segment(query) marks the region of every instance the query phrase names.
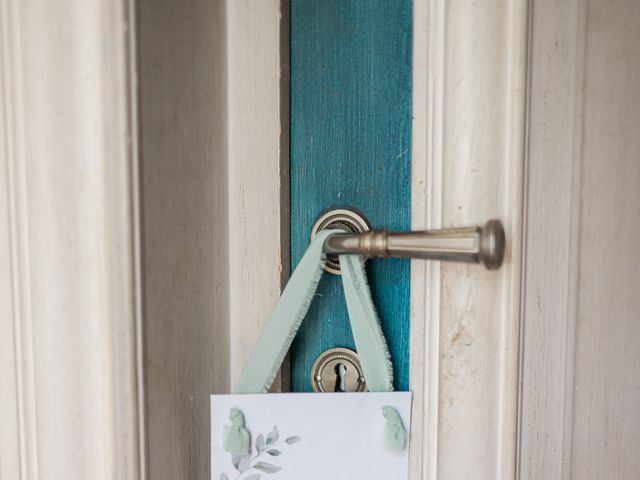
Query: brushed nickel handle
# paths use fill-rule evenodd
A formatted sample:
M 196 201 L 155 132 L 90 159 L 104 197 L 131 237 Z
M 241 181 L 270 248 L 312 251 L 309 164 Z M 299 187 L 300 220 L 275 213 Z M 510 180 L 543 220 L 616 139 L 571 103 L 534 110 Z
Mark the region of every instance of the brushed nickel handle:
M 324 215 L 324 225 L 319 229 L 332 228 L 342 228 L 346 232 L 333 235 L 326 240 L 324 247 L 326 253 L 333 256 L 341 254 L 361 254 L 369 258 L 411 258 L 452 261 L 483 264 L 488 270 L 496 270 L 502 265 L 505 251 L 505 235 L 502 223 L 498 220 L 490 220 L 483 226 L 407 232 L 391 232 L 384 230 L 368 230 L 368 223 L 365 218 L 365 227 L 355 233 L 349 225 L 344 225 L 344 218 L 350 210 L 331 211 Z M 333 212 L 338 212 L 343 222 L 331 222 L 326 219 Z M 364 219 L 363 215 L 358 212 L 354 212 L 358 219 Z M 318 230 L 314 226 L 314 232 Z

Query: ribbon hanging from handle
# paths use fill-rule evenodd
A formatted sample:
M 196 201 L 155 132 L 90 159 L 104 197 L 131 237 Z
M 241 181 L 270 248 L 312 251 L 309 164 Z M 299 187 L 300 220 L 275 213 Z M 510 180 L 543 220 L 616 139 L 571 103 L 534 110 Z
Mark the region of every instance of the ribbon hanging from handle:
M 309 308 L 322 274 L 322 268 L 325 257 L 323 246 L 327 238 L 341 230 L 323 230 L 317 234 L 292 275 L 246 366 L 234 391 L 238 394 L 266 393 L 272 384 L 286 354 Z M 369 391 L 374 392 L 393 392 L 393 370 L 387 345 L 372 300 L 364 268 L 364 258 L 359 255 L 340 255 L 343 287 L 351 326 L 357 350 Z M 382 413 L 385 419 L 385 448 L 392 451 L 402 450 L 406 443 L 406 431 L 396 410 L 389 406 L 383 406 Z M 241 439 L 227 438 L 228 443 L 237 443 Z

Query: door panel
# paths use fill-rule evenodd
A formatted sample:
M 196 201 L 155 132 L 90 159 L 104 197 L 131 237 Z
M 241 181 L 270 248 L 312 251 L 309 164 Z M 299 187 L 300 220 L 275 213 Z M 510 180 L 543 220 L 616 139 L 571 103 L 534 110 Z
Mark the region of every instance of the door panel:
M 515 479 L 517 405 L 522 193 L 527 22 L 528 2 L 524 0 L 489 0 L 474 3 L 438 0 L 414 0 L 414 62 L 412 172 L 413 181 L 412 220 L 414 229 L 473 225 L 494 217 L 503 221 L 507 242 L 504 265 L 497 271 L 489 272 L 475 265 L 413 261 L 411 268 L 411 389 L 414 393 L 411 451 L 411 479 Z
M 640 216 L 637 211 L 640 200 L 640 5 L 636 0 L 539 1 L 532 20 L 531 119 L 527 223 L 522 385 L 521 479 L 626 479 L 637 478 L 640 467 L 640 369 L 640 323 L 637 318 L 640 307 Z
M 307 247 L 315 219 L 324 210 L 331 207 L 355 207 L 366 215 L 374 227 L 406 231 L 410 226 L 411 150 L 411 57 L 412 21 L 410 0 L 380 1 L 293 0 L 291 4 L 291 264 L 294 269 Z M 327 274 L 322 278 L 316 298 L 292 348 L 292 391 L 310 391 L 309 374 L 313 361 L 323 350 L 336 346 L 354 347 L 339 277 Z M 409 332 L 409 262 L 398 260 L 369 261 L 367 267 L 373 295 L 391 352 L 397 390 L 408 390 Z

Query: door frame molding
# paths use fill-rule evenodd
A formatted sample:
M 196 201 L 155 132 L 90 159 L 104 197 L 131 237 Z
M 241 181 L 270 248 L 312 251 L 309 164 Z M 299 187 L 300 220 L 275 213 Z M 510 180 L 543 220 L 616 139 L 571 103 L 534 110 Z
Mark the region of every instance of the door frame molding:
M 231 359 L 231 385 L 235 384 L 268 319 L 265 313 L 273 310 L 289 274 L 289 19 L 288 0 L 249 0 L 241 2 L 226 0 L 227 16 L 228 151 L 229 269 Z M 277 378 L 275 388 L 279 389 L 281 380 Z
M 411 281 L 411 382 L 414 398 L 411 455 L 411 478 L 514 478 L 516 470 L 516 448 L 520 310 L 521 256 L 526 92 L 528 1 L 508 2 L 497 0 L 474 5 L 446 4 L 445 0 L 418 0 L 414 1 L 413 158 L 412 218 L 414 229 L 460 226 L 481 223 L 491 218 L 500 218 L 504 223 L 508 242 L 505 263 L 499 272 L 484 272 L 480 267 L 413 261 Z M 494 394 L 483 393 L 483 385 Z
M 131 73 L 135 63 L 132 2 L 128 0 L 48 3 L 32 0 L 0 0 L 0 146 L 0 385 L 0 462 L 5 478 L 35 479 L 43 477 L 143 479 L 145 475 L 143 386 L 141 356 L 141 305 L 138 180 L 136 138 L 136 94 Z
M 526 246 L 523 281 L 523 316 L 519 451 L 519 478 L 571 478 L 571 465 L 575 352 L 577 309 L 577 278 L 580 229 L 582 146 L 586 28 L 586 4 L 581 0 L 556 1 L 542 0 L 532 3 L 531 19 L 529 96 L 527 161 Z

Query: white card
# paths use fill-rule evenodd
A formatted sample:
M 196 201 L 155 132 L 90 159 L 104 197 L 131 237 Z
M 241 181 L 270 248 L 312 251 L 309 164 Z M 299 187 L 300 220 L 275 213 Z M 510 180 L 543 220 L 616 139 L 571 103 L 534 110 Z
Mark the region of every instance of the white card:
M 380 408 L 386 405 L 395 407 L 405 428 L 409 433 L 411 412 L 411 392 L 393 392 L 389 393 L 332 393 L 312 394 L 304 393 L 249 395 L 212 395 L 211 418 L 212 435 L 211 450 L 212 480 L 352 480 L 356 479 L 381 480 L 406 480 L 408 476 L 408 444 L 402 452 L 391 452 L 384 449 L 384 435 L 385 419 Z M 245 417 L 245 425 L 251 436 L 251 454 L 236 469 L 231 455 L 223 450 L 223 434 L 225 425 L 229 425 L 229 411 L 233 407 L 241 409 Z

